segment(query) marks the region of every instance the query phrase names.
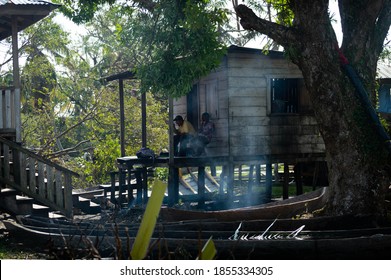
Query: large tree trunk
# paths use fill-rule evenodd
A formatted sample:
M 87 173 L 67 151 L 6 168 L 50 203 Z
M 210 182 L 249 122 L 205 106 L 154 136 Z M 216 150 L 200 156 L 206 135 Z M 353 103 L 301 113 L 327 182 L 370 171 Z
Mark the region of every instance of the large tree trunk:
M 341 65 L 337 41 L 329 19 L 328 10 L 328 0 L 307 1 L 303 0 L 290 1 L 291 8 L 296 16 L 292 27 L 286 28 L 270 23 L 258 18 L 250 9 L 242 5 L 235 8 L 239 16 L 243 27 L 261 32 L 269 36 L 282 45 L 289 56 L 301 69 L 308 89 L 318 124 L 326 146 L 326 154 L 329 170 L 329 199 L 326 212 L 331 215 L 369 215 L 383 216 L 385 212 L 385 194 L 390 184 L 391 179 L 390 160 L 390 152 L 376 122 L 372 118 L 360 99 L 356 88 L 351 82 Z M 344 43 L 342 49 L 352 66 L 359 74 L 366 90 L 370 93 L 374 91 L 375 87 L 376 64 L 381 50 L 378 46 L 379 38 L 374 39 L 375 21 L 384 8 L 390 10 L 390 1 L 372 1 L 369 8 L 357 3 L 366 1 L 340 1 L 342 5 L 342 19 L 360 16 L 360 20 L 353 22 L 344 21 L 344 31 L 349 30 L 348 42 Z M 363 23 L 365 27 L 364 36 L 357 30 Z M 388 24 L 387 31 L 390 24 L 390 18 L 388 14 Z M 354 10 L 353 4 L 358 8 Z M 359 26 L 354 26 L 359 21 Z

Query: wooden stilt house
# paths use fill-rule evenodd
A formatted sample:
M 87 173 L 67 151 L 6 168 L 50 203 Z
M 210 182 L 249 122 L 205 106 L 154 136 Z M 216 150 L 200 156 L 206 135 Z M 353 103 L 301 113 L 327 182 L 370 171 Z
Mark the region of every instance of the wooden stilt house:
M 284 198 L 288 198 L 289 165 L 296 165 L 302 162 L 320 162 L 324 161 L 325 146 L 314 117 L 308 93 L 300 70 L 284 56 L 282 52 L 271 51 L 266 54 L 261 50 L 241 47 L 231 46 L 222 61 L 220 67 L 196 82 L 188 95 L 173 101 L 173 115 L 180 115 L 192 123 L 197 130 L 203 112 L 208 112 L 216 128 L 215 135 L 207 147 L 207 157 L 219 159 L 217 164 L 225 166 L 227 171 L 228 195 L 233 194 L 234 169 L 243 165 L 253 166 L 266 165 L 266 178 L 268 191 L 270 196 L 272 164 L 277 163 L 285 164 L 285 179 Z M 303 191 L 298 186 L 298 194 Z

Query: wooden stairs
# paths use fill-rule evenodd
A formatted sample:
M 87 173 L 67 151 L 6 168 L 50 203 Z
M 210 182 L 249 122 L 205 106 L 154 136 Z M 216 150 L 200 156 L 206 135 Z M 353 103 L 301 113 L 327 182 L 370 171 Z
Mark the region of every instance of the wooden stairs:
M 100 206 L 84 196 L 73 192 L 72 180 L 77 174 L 55 163 L 43 158 L 24 148 L 18 144 L 0 136 L 0 208 L 14 215 L 26 215 L 30 214 L 39 216 L 52 217 L 62 217 L 72 218 L 74 213 L 82 212 L 87 214 L 100 212 Z

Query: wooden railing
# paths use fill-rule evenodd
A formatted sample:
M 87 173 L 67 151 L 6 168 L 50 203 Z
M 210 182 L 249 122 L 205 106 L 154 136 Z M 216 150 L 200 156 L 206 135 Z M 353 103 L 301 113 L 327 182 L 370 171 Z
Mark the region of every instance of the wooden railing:
M 21 142 L 21 127 L 20 110 L 21 106 L 20 95 L 20 89 L 18 88 L 8 87 L 10 88 L 0 88 L 0 131 L 3 135 L 7 135 L 12 134 L 15 138 L 16 142 Z
M 23 193 L 41 203 L 49 207 L 62 213 L 67 217 L 72 218 L 73 214 L 72 193 L 72 176 L 77 176 L 79 175 L 57 164 L 43 158 L 26 149 L 22 148 L 19 144 L 0 137 L 0 147 L 1 151 L 0 168 L 0 184 L 7 185 Z

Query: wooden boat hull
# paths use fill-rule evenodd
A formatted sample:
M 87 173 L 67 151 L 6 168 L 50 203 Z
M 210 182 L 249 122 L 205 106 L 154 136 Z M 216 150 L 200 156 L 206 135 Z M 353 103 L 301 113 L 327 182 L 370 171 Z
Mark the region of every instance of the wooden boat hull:
M 201 220 L 206 219 L 212 219 L 218 221 L 238 221 L 251 220 L 285 218 L 291 218 L 304 213 L 309 213 L 320 209 L 325 205 L 327 198 L 327 188 L 321 188 L 321 189 L 289 199 L 281 201 L 269 203 L 257 206 L 245 207 L 236 209 L 215 211 L 195 211 L 178 209 L 166 207 L 162 207 L 160 214 L 162 220 L 167 221 Z
M 148 258 L 154 259 L 185 258 L 195 259 L 203 246 L 211 236 L 218 251 L 217 259 L 325 259 L 391 259 L 391 225 L 380 227 L 371 224 L 369 217 L 356 219 L 337 217 L 325 217 L 305 220 L 258 220 L 239 222 L 189 221 L 170 223 L 158 223 L 152 238 Z M 69 221 L 48 221 L 41 218 L 26 217 L 19 220 L 25 224 L 9 221 L 4 221 L 5 226 L 11 235 L 22 240 L 50 250 L 54 248 L 66 248 L 66 250 L 84 250 L 88 252 L 94 252 L 101 257 L 116 258 L 126 258 L 129 254 L 138 229 L 139 224 L 119 224 L 73 223 Z M 296 235 L 291 234 L 300 228 Z
M 243 237 L 235 240 L 213 238 L 217 251 L 217 259 L 387 259 L 391 258 L 391 229 L 389 228 L 378 233 L 373 229 L 366 233 L 357 231 L 349 237 L 346 231 L 345 237 L 341 237 L 341 233 L 334 232 L 336 236 L 332 237 L 333 232 L 329 232 L 329 237 L 323 237 L 303 239 L 294 238 L 276 239 L 250 240 Z M 133 242 L 133 237 L 117 236 L 73 236 L 55 233 L 50 233 L 30 229 L 16 223 L 6 222 L 6 228 L 16 236 L 16 232 L 33 242 L 37 246 L 44 246 L 48 244 L 53 247 L 65 247 L 69 250 L 73 249 L 97 250 L 101 257 L 127 257 Z M 164 237 L 160 238 L 154 237 L 151 241 L 151 246 L 148 258 L 157 259 L 167 258 L 175 253 L 175 258 L 186 258 L 195 259 L 199 251 L 209 238 L 180 238 Z
M 207 239 L 212 236 L 218 240 L 231 239 L 236 235 L 238 239 L 245 237 L 249 241 L 251 236 L 259 236 L 264 233 L 264 239 L 280 239 L 285 236 L 289 236 L 293 232 L 300 230 L 297 236 L 301 239 L 306 239 L 310 238 L 315 239 L 355 237 L 365 236 L 377 234 L 391 234 L 391 227 L 387 227 L 377 228 L 379 227 L 350 229 L 306 230 L 306 221 L 302 219 L 301 223 L 296 223 L 294 228 L 293 224 L 287 229 L 275 228 L 274 221 L 267 225 L 256 229 L 242 223 L 232 224 L 230 227 L 220 228 L 203 227 L 202 223 L 198 228 L 189 228 L 188 225 L 182 226 L 176 226 L 158 225 L 153 233 L 153 237 L 157 238 L 186 239 Z M 68 238 L 77 236 L 98 238 L 109 237 L 127 237 L 134 239 L 139 228 L 116 227 L 100 229 L 100 228 L 60 227 L 53 227 L 16 224 L 14 228 L 25 229 L 32 232 L 41 233 L 52 237 L 59 236 L 63 238 Z M 10 228 L 12 231 L 12 224 Z

